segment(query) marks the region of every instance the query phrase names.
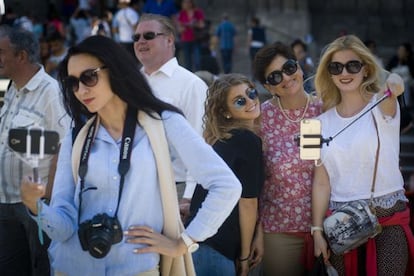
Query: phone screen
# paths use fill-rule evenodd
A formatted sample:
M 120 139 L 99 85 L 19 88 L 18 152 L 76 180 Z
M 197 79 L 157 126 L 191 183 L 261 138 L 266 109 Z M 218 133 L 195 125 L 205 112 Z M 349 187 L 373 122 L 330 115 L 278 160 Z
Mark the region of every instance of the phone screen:
M 316 160 L 320 159 L 321 151 L 321 122 L 316 119 L 303 119 L 300 124 L 300 144 L 299 142 L 300 150 L 300 158 L 303 160 Z
M 43 132 L 44 142 L 44 154 L 56 154 L 58 151 L 59 139 L 59 135 L 57 132 L 37 129 L 33 129 L 29 130 L 24 128 L 15 128 L 9 130 L 8 143 L 10 148 L 16 152 L 25 153 L 27 152 L 27 137 L 30 133 L 30 148 L 31 154 L 40 154 L 40 138 Z

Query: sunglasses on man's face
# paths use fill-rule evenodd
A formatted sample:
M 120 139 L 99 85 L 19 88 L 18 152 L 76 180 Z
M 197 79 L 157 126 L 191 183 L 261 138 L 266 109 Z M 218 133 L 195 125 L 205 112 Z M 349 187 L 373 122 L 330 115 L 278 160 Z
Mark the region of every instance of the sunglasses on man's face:
M 234 106 L 236 109 L 240 109 L 244 107 L 247 103 L 247 101 L 246 97 L 239 97 L 233 102 Z M 258 97 L 258 93 L 256 89 L 252 88 L 248 88 L 246 91 L 246 95 L 249 99 L 254 100 L 256 100 Z
M 330 62 L 328 65 L 328 72 L 332 75 L 340 75 L 343 71 L 344 68 L 346 68 L 347 72 L 352 74 L 356 74 L 360 72 L 364 64 L 362 62 L 355 60 L 351 60 L 344 64 L 343 64 L 339 62 Z
M 65 79 L 64 83 L 66 87 L 66 89 L 73 92 L 74 93 L 78 91 L 79 89 L 79 82 L 88 87 L 92 87 L 96 85 L 98 81 L 98 72 L 103 69 L 106 69 L 106 66 L 102 66 L 94 69 L 88 69 L 84 71 L 80 74 L 79 78 L 73 76 L 69 76 Z
M 166 35 L 163 33 L 158 33 L 150 31 L 151 32 L 144 32 L 143 34 L 137 33 L 132 36 L 132 40 L 135 42 L 138 42 L 140 39 L 142 34 L 143 39 L 149 41 L 147 40 L 152 40 L 156 38 L 156 37 L 162 35 Z
M 283 73 L 289 76 L 292 75 L 297 72 L 298 66 L 297 67 L 297 62 L 295 60 L 289 59 L 283 65 L 281 70 L 276 70 L 270 73 L 266 78 L 266 84 L 269 84 L 275 86 L 279 84 L 283 81 Z

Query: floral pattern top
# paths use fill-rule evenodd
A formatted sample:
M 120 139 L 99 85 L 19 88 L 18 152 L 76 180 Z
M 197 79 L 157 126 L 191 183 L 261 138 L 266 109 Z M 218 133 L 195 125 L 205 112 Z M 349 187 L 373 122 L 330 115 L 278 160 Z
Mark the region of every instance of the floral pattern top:
M 271 99 L 261 105 L 262 113 L 260 135 L 263 142 L 263 149 L 266 177 L 259 203 L 260 209 L 260 219 L 265 233 L 292 232 L 309 232 L 311 224 L 311 191 L 313 176 L 314 160 L 301 160 L 299 157 L 299 147 L 294 139 L 299 133 L 300 123 L 288 121 L 276 103 Z M 305 118 L 312 118 L 321 114 L 321 102 L 313 97 L 306 112 Z M 297 120 L 302 117 L 305 107 L 294 110 L 284 110 L 287 116 L 292 120 Z

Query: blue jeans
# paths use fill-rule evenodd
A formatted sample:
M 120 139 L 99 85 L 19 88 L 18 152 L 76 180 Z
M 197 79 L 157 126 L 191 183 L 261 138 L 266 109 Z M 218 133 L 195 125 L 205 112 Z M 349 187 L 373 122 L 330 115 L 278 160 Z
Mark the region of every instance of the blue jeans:
M 221 53 L 222 67 L 225 74 L 227 74 L 231 72 L 232 70 L 232 61 L 233 49 L 221 49 Z
M 195 72 L 199 70 L 200 66 L 200 43 L 195 41 L 191 42 L 181 42 L 181 45 L 184 56 L 184 67 L 189 70 L 193 72 Z
M 192 254 L 195 270 L 197 276 L 231 276 L 236 275 L 236 270 L 235 266 L 234 261 L 226 257 L 206 244 L 200 244 L 199 249 Z
M 0 274 L 6 276 L 22 275 L 43 276 L 50 276 L 50 268 L 47 250 L 50 241 L 48 237 L 44 235 L 45 244 L 41 245 L 39 241 L 37 224 L 28 214 L 26 207 L 21 203 L 13 204 L 0 204 Z

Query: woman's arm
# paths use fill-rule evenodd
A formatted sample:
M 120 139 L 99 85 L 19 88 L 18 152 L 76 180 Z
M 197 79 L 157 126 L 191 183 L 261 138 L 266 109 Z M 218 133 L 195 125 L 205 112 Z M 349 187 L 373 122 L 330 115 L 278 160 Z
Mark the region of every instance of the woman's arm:
M 380 96 L 381 98 L 388 89 L 391 91 L 391 95 L 386 99 L 379 105 L 381 111 L 384 116 L 389 116 L 394 117 L 396 113 L 398 105 L 397 104 L 397 97 L 403 93 L 404 91 L 404 83 L 402 79 L 399 75 L 395 73 L 390 73 L 392 74 L 389 74 L 382 92 L 380 92 Z
M 240 198 L 241 192 L 241 187 L 240 183 L 234 174 L 224 162 L 193 128 L 189 124 L 183 116 L 172 112 L 164 112 L 162 115 L 167 138 L 172 154 L 172 158 L 180 158 L 192 176 L 208 190 L 208 194 L 202 206 L 195 217 L 185 230 L 186 234 L 195 242 L 202 241 L 216 233 L 218 229 L 231 212 Z M 154 252 L 165 255 L 172 256 L 178 256 L 186 253 L 187 247 L 181 238 L 175 239 L 169 238 L 161 234 L 146 226 L 135 225 L 128 228 L 125 234 L 127 237 L 127 242 L 133 243 L 145 244 L 149 246 L 134 250 L 135 253 L 145 253 Z
M 251 255 L 251 247 L 256 225 L 257 218 L 258 202 L 258 198 L 241 198 L 239 201 L 239 218 L 241 241 L 241 249 L 239 257 L 239 275 L 247 275 L 249 268 L 249 262 Z
M 196 241 L 203 241 L 216 233 L 218 229 L 234 208 L 240 198 L 242 188 L 240 182 L 228 166 L 218 154 L 204 140 L 189 124 L 183 116 L 177 114 L 171 115 L 164 115 L 165 111 L 162 116 L 165 118 L 164 122 L 167 138 L 171 148 L 172 158 L 180 158 L 190 174 L 205 189 L 209 191 L 202 206 L 186 229 L 187 234 Z
M 34 182 L 30 179 L 26 178 L 22 181 L 21 190 L 23 202 L 30 210 L 35 215 L 39 215 L 42 221 L 43 229 L 52 240 L 62 241 L 66 240 L 72 236 L 77 227 L 77 210 L 74 201 L 75 185 L 73 179 L 71 160 L 72 141 L 71 132 L 69 131 L 63 140 L 60 148 L 57 165 L 52 194 L 52 198 L 50 206 L 42 203 L 42 209 L 40 214 L 38 214 L 37 205 L 37 200 L 45 194 L 45 186 Z
M 330 188 L 329 178 L 326 169 L 324 165 L 315 167 L 314 176 L 312 191 L 312 227 L 319 227 L 323 228 L 323 223 L 327 209 L 328 209 L 331 189 Z M 326 240 L 324 239 L 323 232 L 319 230 L 315 230 L 313 234 L 314 242 L 314 252 L 315 256 L 319 256 L 322 253 L 324 257 L 325 261 L 327 261 L 329 257 Z
M 264 253 L 264 238 L 263 227 L 260 221 L 258 221 L 256 226 L 254 238 L 252 242 L 251 249 L 251 254 L 250 267 L 251 269 L 255 267 L 261 263 Z

